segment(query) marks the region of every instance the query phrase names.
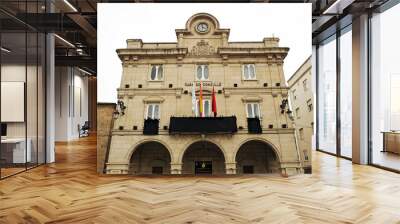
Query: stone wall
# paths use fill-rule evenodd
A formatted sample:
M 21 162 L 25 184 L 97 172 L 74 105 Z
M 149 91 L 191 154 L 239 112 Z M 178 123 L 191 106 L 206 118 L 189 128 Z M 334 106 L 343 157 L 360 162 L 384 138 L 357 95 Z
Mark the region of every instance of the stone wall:
M 113 117 L 113 112 L 115 108 L 116 105 L 113 103 L 98 103 L 97 106 L 97 172 L 99 173 L 103 173 L 107 148 L 109 144 L 110 138 L 112 121 Z
M 289 80 L 288 79 L 288 84 L 290 88 L 289 94 L 290 98 L 291 107 L 293 111 L 293 115 L 294 119 L 295 127 L 297 134 L 298 143 L 300 155 L 304 167 L 311 167 L 311 157 L 312 141 L 314 130 L 314 109 L 312 105 L 314 105 L 314 100 L 312 88 L 311 60 L 310 56 Z M 311 108 L 308 106 L 311 105 Z
M 127 48 L 117 49 L 117 53 L 122 63 L 122 74 L 120 88 L 118 88 L 118 99 L 125 105 L 124 114 L 120 114 L 115 120 L 106 171 L 109 174 L 128 174 L 137 169 L 138 160 L 131 157 L 141 145 L 153 142 L 162 144 L 168 151 L 171 159 L 170 174 L 193 173 L 194 162 L 204 161 L 213 163 L 213 172 L 218 173 L 235 174 L 237 166 L 235 157 L 240 146 L 250 141 L 259 141 L 269 146 L 277 156 L 276 160 L 270 160 L 263 166 L 256 157 L 272 157 L 263 151 L 252 150 L 254 157 L 245 157 L 240 165 L 254 166 L 256 172 L 281 172 L 286 175 L 302 172 L 302 167 L 295 139 L 295 130 L 287 112 L 285 104 L 288 94 L 283 68 L 284 58 L 288 55 L 289 48 L 279 46 L 279 38 L 266 38 L 262 41 L 229 42 L 229 29 L 221 29 L 216 18 L 208 13 L 198 13 L 189 18 L 184 29 L 176 29 L 177 43 L 144 43 L 139 39 L 128 40 Z M 192 98 L 200 98 L 200 85 L 202 81 L 202 98 L 209 101 L 212 97 L 212 91 L 214 86 L 218 116 L 236 116 L 237 120 L 238 132 L 234 134 L 190 134 L 181 135 L 169 134 L 168 128 L 171 117 L 187 117 L 196 116 L 192 111 Z M 144 135 L 144 121 L 148 116 L 148 108 L 153 104 L 158 104 L 159 130 L 157 135 Z M 188 148 L 201 141 L 212 143 L 220 150 L 222 155 L 216 155 L 217 150 L 208 150 L 209 156 L 198 150 L 194 153 L 189 153 L 187 158 L 183 157 Z M 260 117 L 262 134 L 248 134 L 247 117 Z M 158 79 L 151 78 L 152 68 L 156 65 L 162 65 L 162 76 Z M 197 73 L 199 66 L 207 66 L 208 75 L 200 82 Z M 245 67 L 250 64 L 254 66 L 253 77 L 246 76 Z M 209 30 L 203 31 L 197 29 L 199 24 L 207 24 Z M 142 157 L 148 164 L 152 160 L 149 153 Z M 151 167 L 147 167 L 143 172 L 148 173 Z M 257 104 L 257 110 L 249 106 Z M 197 85 L 193 93 L 192 85 Z

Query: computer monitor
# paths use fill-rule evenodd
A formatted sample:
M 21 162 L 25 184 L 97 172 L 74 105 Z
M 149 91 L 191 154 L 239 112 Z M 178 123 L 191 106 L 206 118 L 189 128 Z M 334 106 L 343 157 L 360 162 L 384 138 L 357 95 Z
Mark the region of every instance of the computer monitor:
M 2 138 L 3 136 L 7 136 L 7 124 L 5 123 L 1 123 L 1 134 Z

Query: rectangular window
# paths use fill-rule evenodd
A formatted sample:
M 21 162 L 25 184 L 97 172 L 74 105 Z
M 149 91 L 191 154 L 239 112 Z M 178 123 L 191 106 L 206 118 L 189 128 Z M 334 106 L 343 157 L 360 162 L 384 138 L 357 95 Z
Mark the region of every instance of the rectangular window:
M 308 89 L 307 80 L 308 79 L 304 79 L 303 82 L 303 87 L 305 91 Z
M 292 92 L 293 98 L 295 101 L 297 98 L 296 93 L 296 89 L 295 88 Z
M 259 103 L 248 103 L 246 106 L 247 117 L 250 118 L 261 118 L 260 115 L 260 108 Z
M 310 112 L 313 110 L 313 106 L 312 101 L 310 98 L 308 101 L 307 99 L 307 105 L 309 113 Z
M 341 30 L 342 34 L 340 38 L 340 48 L 339 52 L 340 60 L 340 93 L 339 91 L 340 99 L 340 129 L 341 127 L 340 136 L 341 134 L 340 149 L 341 155 L 351 158 L 352 156 L 352 35 L 351 26 L 349 26 L 350 30 Z
M 246 80 L 254 80 L 256 79 L 255 66 L 254 64 L 244 64 L 243 67 L 243 79 Z
M 209 72 L 208 65 L 197 65 L 196 76 L 196 80 L 208 80 L 209 76 Z
M 159 81 L 163 80 L 163 66 L 161 65 L 152 65 L 150 77 L 151 82 L 152 81 Z
M 160 105 L 158 104 L 148 104 L 147 107 L 146 119 L 160 119 Z
M 304 155 L 304 160 L 306 161 L 310 160 L 309 159 L 308 155 L 307 150 L 305 150 L 303 151 Z
M 211 100 L 209 99 L 203 99 L 203 107 L 204 117 L 210 117 L 212 113 L 211 112 Z M 199 101 L 197 98 L 196 103 L 196 117 L 200 117 L 200 112 Z

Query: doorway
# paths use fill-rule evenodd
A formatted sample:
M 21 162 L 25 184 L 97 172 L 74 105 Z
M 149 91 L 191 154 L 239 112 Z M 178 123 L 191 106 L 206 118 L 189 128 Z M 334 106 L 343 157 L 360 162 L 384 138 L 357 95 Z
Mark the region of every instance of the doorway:
M 212 161 L 195 161 L 195 174 L 212 174 Z

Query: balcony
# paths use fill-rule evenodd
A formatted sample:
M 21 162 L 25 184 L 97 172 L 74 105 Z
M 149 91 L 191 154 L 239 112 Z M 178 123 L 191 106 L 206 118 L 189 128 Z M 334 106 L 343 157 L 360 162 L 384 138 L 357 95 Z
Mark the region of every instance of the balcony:
M 257 118 L 247 118 L 248 126 L 248 133 L 253 134 L 260 134 L 262 133 L 261 122 L 260 124 L 260 119 L 256 117 Z
M 232 116 L 230 117 L 171 117 L 170 120 L 169 133 L 172 134 L 232 134 L 237 132 L 236 116 Z
M 145 119 L 144 122 L 143 134 L 146 135 L 157 135 L 159 130 L 159 120 L 157 119 Z

